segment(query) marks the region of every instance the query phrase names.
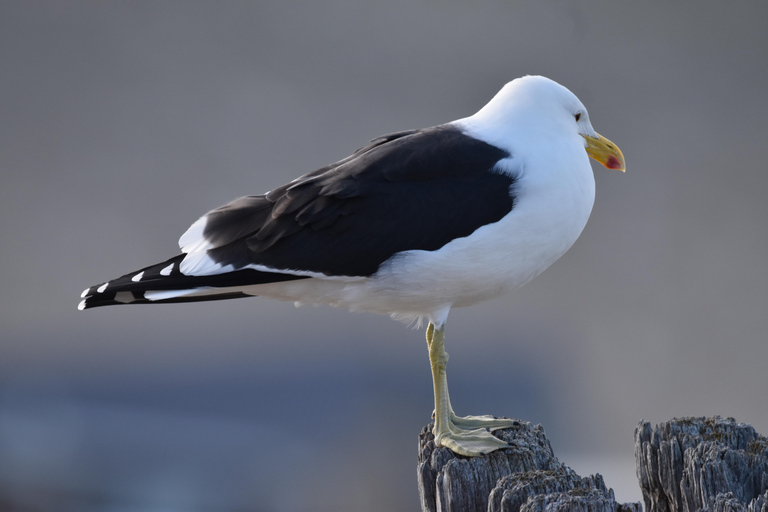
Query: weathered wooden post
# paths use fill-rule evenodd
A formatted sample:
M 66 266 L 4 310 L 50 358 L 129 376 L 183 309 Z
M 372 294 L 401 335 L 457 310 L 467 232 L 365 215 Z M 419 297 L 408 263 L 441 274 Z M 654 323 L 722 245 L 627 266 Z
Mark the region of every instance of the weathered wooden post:
M 557 460 L 542 427 L 519 421 L 519 427 L 493 432 L 497 436 L 513 445 L 506 449 L 496 451 L 486 456 L 469 458 L 456 455 L 448 449 L 435 447 L 430 425 L 425 427 L 419 437 L 418 480 L 422 512 L 533 512 L 537 511 L 642 512 L 641 503 L 619 504 L 615 501 L 613 490 L 607 488 L 600 474 L 583 478 Z
M 641 421 L 635 431 L 635 452 L 638 476 L 647 512 L 693 512 L 701 510 L 712 512 L 768 512 L 768 439 L 760 435 L 750 425 L 715 416 L 711 418 L 681 418 L 662 423 L 653 428 L 647 422 Z

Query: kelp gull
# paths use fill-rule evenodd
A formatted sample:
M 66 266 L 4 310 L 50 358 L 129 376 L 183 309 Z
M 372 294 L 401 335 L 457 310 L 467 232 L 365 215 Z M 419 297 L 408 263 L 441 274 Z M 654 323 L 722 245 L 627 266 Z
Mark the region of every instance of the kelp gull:
M 494 298 L 530 281 L 566 252 L 583 230 L 593 206 L 595 186 L 588 155 L 609 168 L 624 170 L 624 158 L 619 148 L 593 130 L 586 107 L 568 89 L 545 77 L 527 76 L 507 83 L 495 97 L 474 115 L 442 125 L 383 136 L 343 160 L 321 168 L 265 194 L 239 198 L 204 215 L 180 237 L 181 255 L 84 290 L 79 310 L 106 305 L 203 301 L 258 296 L 303 303 L 335 305 L 353 310 L 388 314 L 403 321 L 428 320 L 427 338 L 435 395 L 435 443 L 467 456 L 480 455 L 507 446 L 489 431 L 514 426 L 514 421 L 486 416 L 457 417 L 451 408 L 445 374 L 444 326 L 449 310 Z

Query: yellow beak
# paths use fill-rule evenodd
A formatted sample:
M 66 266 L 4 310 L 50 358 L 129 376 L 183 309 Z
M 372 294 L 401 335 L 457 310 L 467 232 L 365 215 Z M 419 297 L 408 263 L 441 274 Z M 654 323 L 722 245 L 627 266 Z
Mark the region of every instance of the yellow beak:
M 582 135 L 587 142 L 586 152 L 591 157 L 606 167 L 606 168 L 619 170 L 625 173 L 625 162 L 624 157 L 620 149 L 612 142 L 601 135 L 597 134 L 597 138 L 589 136 Z

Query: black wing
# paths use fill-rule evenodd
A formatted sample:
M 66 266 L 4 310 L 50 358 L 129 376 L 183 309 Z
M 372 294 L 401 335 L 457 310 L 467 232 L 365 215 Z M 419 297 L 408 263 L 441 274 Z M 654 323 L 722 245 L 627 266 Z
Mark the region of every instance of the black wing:
M 209 247 L 208 256 L 218 263 L 239 269 L 253 263 L 276 269 L 310 271 L 330 275 L 369 276 L 376 272 L 380 265 L 394 254 L 408 250 L 437 250 L 454 239 L 468 236 L 481 226 L 498 221 L 512 210 L 514 177 L 494 170 L 498 161 L 511 156 L 506 151 L 464 134 L 456 127 L 445 125 L 422 130 L 403 132 L 379 138 L 347 158 L 301 177 L 262 196 L 242 197 L 207 214 L 203 236 Z

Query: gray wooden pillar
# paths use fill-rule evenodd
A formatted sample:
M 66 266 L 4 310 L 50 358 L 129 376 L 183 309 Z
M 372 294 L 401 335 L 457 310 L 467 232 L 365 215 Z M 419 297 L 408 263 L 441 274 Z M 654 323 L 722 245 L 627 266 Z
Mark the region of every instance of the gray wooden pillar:
M 542 427 L 519 421 L 519 427 L 495 432 L 502 440 L 514 443 L 513 447 L 494 452 L 486 456 L 469 458 L 457 455 L 447 449 L 436 447 L 431 433 L 432 425 L 425 426 L 419 437 L 418 480 L 422 512 L 550 512 L 580 511 L 587 512 L 643 512 L 640 503 L 620 504 L 615 501 L 613 490 L 608 488 L 599 474 L 583 478 L 557 460 Z
M 768 439 L 760 435 L 749 424 L 737 423 L 733 418 L 680 418 L 659 424 L 654 428 L 647 422 L 641 421 L 635 431 L 635 454 L 638 476 L 647 512 L 693 512 L 701 510 L 711 512 L 768 512 Z

